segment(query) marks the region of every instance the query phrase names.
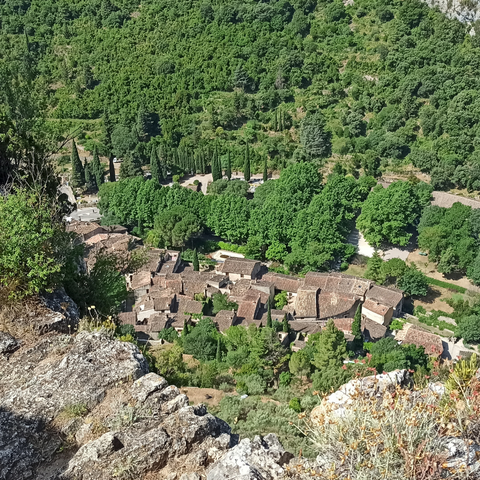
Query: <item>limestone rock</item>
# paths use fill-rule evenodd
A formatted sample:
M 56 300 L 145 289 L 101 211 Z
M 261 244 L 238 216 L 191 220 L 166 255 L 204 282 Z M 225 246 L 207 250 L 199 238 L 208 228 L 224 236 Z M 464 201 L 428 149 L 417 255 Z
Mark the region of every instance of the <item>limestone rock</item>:
M 257 436 L 252 440 L 248 439 L 244 439 L 236 446 L 227 452 L 207 473 L 207 480 L 223 480 L 227 478 L 231 478 L 263 480 L 273 480 L 281 477 L 285 474 L 283 466 L 294 456 L 285 451 L 275 435 L 271 434 L 262 438 Z
M 480 446 L 475 444 L 470 444 L 468 440 L 453 437 L 447 440 L 446 447 L 449 455 L 446 461 L 447 467 L 459 471 L 469 472 L 467 473 L 472 476 L 467 477 L 469 478 L 476 478 L 480 477 Z

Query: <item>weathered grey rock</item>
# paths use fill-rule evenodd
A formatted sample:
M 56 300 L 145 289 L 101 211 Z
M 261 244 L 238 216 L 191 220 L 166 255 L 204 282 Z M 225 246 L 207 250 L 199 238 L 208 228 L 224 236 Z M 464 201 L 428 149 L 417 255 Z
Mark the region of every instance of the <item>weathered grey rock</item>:
M 104 397 L 107 390 L 124 381 L 137 378 L 148 372 L 147 364 L 137 347 L 130 343 L 120 342 L 102 334 L 83 332 L 74 337 L 65 335 L 49 336 L 42 338 L 33 348 L 16 351 L 8 361 L 0 362 L 0 480 L 37 478 L 35 472 L 37 466 L 51 457 L 62 443 L 61 434 L 70 437 L 79 426 L 79 419 L 67 420 L 57 434 L 46 426 L 67 408 L 83 405 L 93 409 Z
M 283 465 L 289 462 L 293 455 L 285 451 L 275 435 L 271 434 L 262 438 L 257 436 L 252 440 L 248 439 L 244 439 L 236 446 L 230 450 L 217 462 L 208 470 L 207 476 L 207 480 L 222 480 L 230 478 L 235 478 L 245 480 L 274 480 L 282 477 L 285 472 Z
M 12 353 L 19 348 L 20 345 L 14 337 L 8 333 L 0 331 L 0 355 L 8 355 Z
M 44 334 L 53 331 L 72 334 L 75 331 L 79 322 L 80 315 L 78 307 L 72 299 L 67 295 L 63 289 L 59 289 L 50 294 L 45 294 L 39 299 L 45 308 L 43 313 L 37 312 L 32 320 L 31 324 L 39 333 Z
M 140 402 L 145 402 L 148 397 L 155 392 L 161 391 L 169 385 L 165 379 L 154 373 L 149 373 L 135 381 L 132 387 L 132 397 L 136 400 Z
M 473 0 L 470 2 L 465 2 L 461 0 L 424 0 L 425 3 L 432 8 L 437 7 L 450 18 L 455 18 L 464 23 L 472 23 L 480 18 L 480 10 L 478 0 Z
M 185 473 L 187 474 L 183 474 L 180 478 L 180 480 L 201 480 L 201 476 L 197 473 Z
M 448 468 L 468 472 L 468 478 L 480 478 L 480 446 L 475 444 L 470 444 L 468 440 L 453 437 L 447 440 L 446 447 L 449 455 L 445 463 L 447 464 Z

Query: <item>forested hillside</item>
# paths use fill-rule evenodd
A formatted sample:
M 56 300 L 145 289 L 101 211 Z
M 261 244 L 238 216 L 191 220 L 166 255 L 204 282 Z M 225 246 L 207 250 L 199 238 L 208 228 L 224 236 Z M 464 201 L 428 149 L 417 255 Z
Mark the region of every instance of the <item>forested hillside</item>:
M 33 83 L 36 98 L 45 101 L 43 110 L 53 125 L 68 131 L 74 124 L 84 126 L 79 139 L 90 149 L 96 142 L 103 154 L 134 155 L 147 165 L 153 144 L 168 163 L 174 158 L 173 147 L 192 153 L 216 143 L 225 167 L 227 150 L 231 151 L 233 168 L 243 165 L 245 140 L 251 144 L 253 165 L 260 172 L 267 157 L 269 169 L 284 167 L 288 162 L 329 157 L 331 152 L 345 156 L 341 160 L 352 174 L 362 168 L 369 174 L 377 175 L 382 166 L 412 163 L 422 171 L 430 173 L 435 189 L 446 189 L 455 185 L 477 191 L 480 187 L 479 123 L 480 119 L 479 39 L 467 33 L 470 28 L 416 1 L 358 0 L 345 7 L 341 1 L 286 0 L 265 2 L 147 0 L 141 4 L 128 0 L 5 0 L 1 2 L 1 62 L 4 92 L 21 82 Z M 6 96 L 14 117 L 22 114 L 11 94 Z M 83 124 L 70 119 L 86 119 Z

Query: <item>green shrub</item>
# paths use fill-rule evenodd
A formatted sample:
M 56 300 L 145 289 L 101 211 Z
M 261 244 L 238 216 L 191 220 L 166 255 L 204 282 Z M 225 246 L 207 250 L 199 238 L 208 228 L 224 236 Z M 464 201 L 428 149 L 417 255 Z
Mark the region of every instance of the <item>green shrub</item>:
M 289 408 L 290 408 L 296 412 L 299 413 L 303 410 L 302 409 L 299 398 L 297 397 L 295 397 L 291 399 L 289 403 Z

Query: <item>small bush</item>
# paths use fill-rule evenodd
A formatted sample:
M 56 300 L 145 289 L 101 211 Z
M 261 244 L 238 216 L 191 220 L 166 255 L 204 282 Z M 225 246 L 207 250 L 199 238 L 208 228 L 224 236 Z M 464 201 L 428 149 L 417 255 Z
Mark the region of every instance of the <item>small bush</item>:
M 299 398 L 297 397 L 295 397 L 291 399 L 289 403 L 289 408 L 290 408 L 296 412 L 299 413 L 303 410 L 302 409 Z
M 224 392 L 231 392 L 234 390 L 234 386 L 228 383 L 226 383 L 224 382 L 219 385 L 218 389 Z
M 173 175 L 172 179 L 173 183 L 179 183 L 180 177 L 180 175 L 176 174 L 178 175 Z

